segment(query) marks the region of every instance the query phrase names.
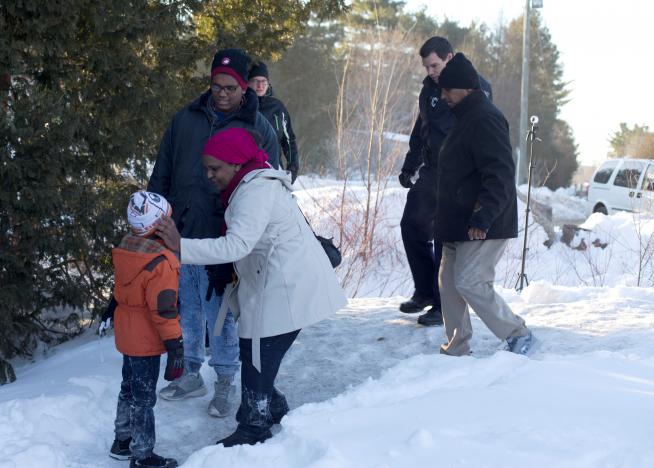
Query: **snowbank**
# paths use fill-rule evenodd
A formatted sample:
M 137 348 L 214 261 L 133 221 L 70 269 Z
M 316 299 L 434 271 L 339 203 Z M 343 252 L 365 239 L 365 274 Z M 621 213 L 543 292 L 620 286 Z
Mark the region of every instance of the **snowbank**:
M 559 188 L 553 191 L 545 187 L 537 187 L 532 188 L 531 195 L 534 200 L 548 206 L 552 207 L 553 220 L 555 224 L 560 225 L 568 223 L 576 224 L 586 219 L 591 212 L 591 208 L 587 199 L 582 198 L 575 196 L 573 188 Z M 527 185 L 522 185 L 517 188 L 524 194 L 527 195 Z

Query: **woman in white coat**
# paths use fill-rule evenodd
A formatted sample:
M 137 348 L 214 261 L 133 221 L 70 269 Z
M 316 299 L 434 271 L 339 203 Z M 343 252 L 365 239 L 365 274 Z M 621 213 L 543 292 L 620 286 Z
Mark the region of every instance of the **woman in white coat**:
M 172 220 L 163 219 L 157 231 L 172 251 L 179 251 L 181 263 L 205 265 L 233 262 L 239 280 L 235 288 L 227 287 L 223 301 L 224 307 L 215 326 L 220 331 L 227 305 L 239 320 L 242 397 L 237 415 L 238 427 L 235 433 L 217 442 L 226 446 L 262 442 L 271 437 L 270 427 L 281 420 L 288 410 L 286 399 L 273 385 L 282 359 L 301 329 L 333 314 L 346 304 L 346 299 L 325 253 L 299 209 L 291 191 L 291 178 L 286 172 L 272 169 L 266 162 L 267 156 L 258 146 L 250 132 L 240 128 L 230 128 L 217 133 L 205 144 L 202 159 L 208 177 L 221 191 L 221 199 L 225 208 L 225 236 L 214 239 L 181 239 Z

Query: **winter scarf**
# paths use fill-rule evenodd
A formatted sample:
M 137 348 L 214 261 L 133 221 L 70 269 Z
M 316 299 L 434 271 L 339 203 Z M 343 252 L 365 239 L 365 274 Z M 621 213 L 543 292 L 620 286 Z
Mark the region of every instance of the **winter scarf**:
M 270 169 L 271 167 L 266 161 L 256 161 L 252 160 L 246 164 L 237 172 L 224 190 L 220 194 L 220 198 L 224 208 L 227 209 L 232 194 L 244 177 L 251 171 L 263 169 Z

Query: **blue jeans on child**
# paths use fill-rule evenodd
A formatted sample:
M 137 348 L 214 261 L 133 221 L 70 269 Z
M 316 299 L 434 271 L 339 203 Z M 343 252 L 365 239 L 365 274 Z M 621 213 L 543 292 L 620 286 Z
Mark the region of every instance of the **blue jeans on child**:
M 228 311 L 220 336 L 214 336 L 214 327 L 223 297 L 213 294 L 209 301 L 205 301 L 208 284 L 208 277 L 203 265 L 182 265 L 180 270 L 179 291 L 180 305 L 179 312 L 184 344 L 184 350 L 185 372 L 198 373 L 204 360 L 205 350 L 205 335 L 207 328 L 209 333 L 210 357 L 209 364 L 215 371 L 218 376 L 233 377 L 239 370 L 239 344 L 236 324 L 232 313 Z
M 155 443 L 155 424 L 153 408 L 156 402 L 156 386 L 159 374 L 160 362 L 160 356 L 135 357 L 123 355 L 123 359 L 121 388 L 118 399 L 115 423 L 115 438 L 122 441 L 132 437 L 130 448 L 134 459 L 141 459 L 149 457 L 152 453 Z

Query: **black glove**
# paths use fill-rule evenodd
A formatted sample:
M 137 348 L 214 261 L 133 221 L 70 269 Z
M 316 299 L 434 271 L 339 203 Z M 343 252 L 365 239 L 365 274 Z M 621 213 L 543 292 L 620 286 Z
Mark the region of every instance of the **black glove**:
M 209 265 L 205 266 L 209 282 L 205 298 L 206 302 L 210 300 L 214 291 L 217 296 L 222 296 L 227 285 L 228 284 L 234 281 L 234 269 L 232 263 L 226 263 L 228 264 Z
M 114 317 L 114 313 L 117 306 L 117 302 L 114 296 L 112 295 L 111 299 L 101 318 L 102 323 L 108 319 L 113 319 Z
M 101 317 L 101 320 L 98 329 L 98 335 L 101 337 L 107 333 L 107 331 L 110 327 L 114 317 L 114 313 L 117 306 L 117 302 L 114 296 L 112 295 L 110 302 Z
M 404 170 L 400 173 L 399 177 L 399 181 L 403 188 L 410 188 L 413 186 L 413 182 L 411 180 L 414 174 Z
M 176 380 L 182 376 L 184 368 L 184 362 L 183 339 L 181 337 L 175 339 L 165 340 L 164 345 L 167 351 L 167 362 L 164 375 L 164 379 L 168 381 Z
M 294 183 L 297 178 L 299 170 L 299 168 L 297 164 L 290 164 L 287 169 L 291 174 L 291 180 L 292 184 Z

